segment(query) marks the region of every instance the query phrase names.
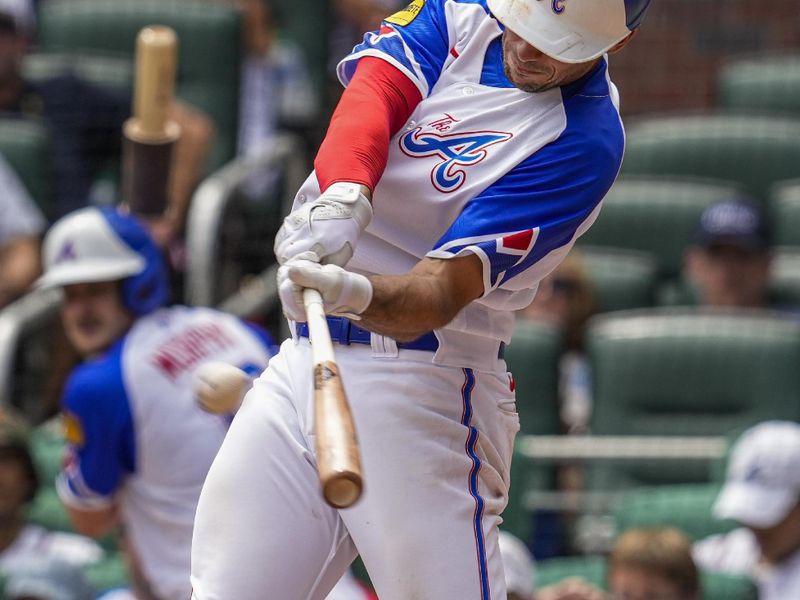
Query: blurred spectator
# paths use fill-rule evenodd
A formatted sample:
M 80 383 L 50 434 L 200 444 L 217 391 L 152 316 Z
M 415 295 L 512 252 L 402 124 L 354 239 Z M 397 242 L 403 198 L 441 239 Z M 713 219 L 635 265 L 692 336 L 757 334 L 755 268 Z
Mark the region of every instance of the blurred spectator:
M 9 576 L 5 586 L 5 600 L 94 600 L 95 592 L 79 568 L 68 563 L 45 557 L 36 557 L 29 559 L 17 567 Z
M 629 530 L 619 536 L 608 559 L 607 576 L 608 594 L 579 579 L 569 579 L 539 591 L 535 600 L 701 600 L 701 589 L 699 571 L 692 557 L 691 540 L 679 530 L 672 528 L 640 528 Z
M 80 566 L 95 562 L 102 557 L 102 550 L 95 542 L 81 536 L 63 532 L 52 532 L 26 521 L 25 510 L 36 494 L 39 482 L 29 448 L 26 426 L 17 418 L 9 416 L 9 412 L 1 411 L 0 416 L 0 571 L 7 574 L 16 572 L 16 567 L 32 557 L 41 560 L 52 558 Z
M 60 216 L 87 204 L 95 177 L 109 166 L 109 159 L 118 160 L 121 152 L 122 124 L 130 116 L 132 102 L 129 94 L 98 86 L 70 73 L 35 82 L 25 80 L 21 71 L 21 65 L 28 48 L 31 24 L 20 20 L 20 11 L 2 12 L 9 7 L 0 3 L 0 109 L 6 118 L 29 117 L 42 119 L 50 132 L 54 198 L 56 215 Z M 174 102 L 169 115 L 181 126 L 181 137 L 173 150 L 173 168 L 169 185 L 170 210 L 163 220 L 152 224 L 160 242 L 166 243 L 182 229 L 192 192 L 203 175 L 213 133 L 213 125 L 206 115 L 182 103 Z
M 336 66 L 340 60 L 350 53 L 355 45 L 360 43 L 365 33 L 379 28 L 382 20 L 408 4 L 408 0 L 334 0 L 334 24 L 330 35 L 329 52 L 330 61 L 329 70 L 335 80 Z M 342 86 L 337 83 L 336 95 L 341 94 Z
M 765 307 L 769 305 L 768 289 L 772 256 L 770 250 L 769 233 L 761 211 L 754 205 L 738 200 L 730 200 L 710 205 L 702 214 L 693 243 L 685 253 L 685 274 L 698 296 L 700 305 L 722 307 Z
M 274 142 L 276 134 L 283 127 L 309 127 L 319 112 L 319 103 L 300 49 L 294 44 L 280 35 L 280 28 L 272 7 L 266 0 L 233 0 L 243 14 L 244 36 L 244 57 L 242 67 L 238 140 L 238 151 L 240 156 L 255 155 Z M 274 193 L 274 188 L 279 174 L 274 169 L 251 176 L 244 189 L 252 199 L 259 199 Z
M 753 577 L 758 586 L 760 600 L 786 600 L 790 598 L 800 598 L 800 424 L 794 422 L 768 421 L 750 428 L 737 440 L 731 451 L 725 483 L 714 505 L 714 516 L 723 519 L 732 519 L 744 526 L 729 533 L 710 537 L 695 544 L 695 559 L 703 569 Z
M 588 362 L 584 354 L 584 334 L 587 322 L 595 311 L 595 305 L 592 286 L 587 276 L 579 251 L 573 250 L 559 266 L 540 282 L 535 298 L 528 307 L 516 313 L 519 318 L 540 320 L 556 324 L 562 330 L 564 350 L 560 363 L 559 389 L 562 419 L 570 432 L 581 432 L 587 429 L 591 406 L 591 386 Z
M 167 271 L 158 248 L 137 219 L 110 209 L 86 208 L 70 214 L 55 223 L 44 239 L 44 273 L 37 285 L 64 288 L 61 317 L 68 339 L 85 361 L 73 370 L 65 387 L 62 401 L 68 450 L 56 487 L 77 531 L 97 538 L 124 524 L 133 589 L 137 598 L 187 598 L 190 594 L 189 571 L 193 519 L 203 481 L 227 431 L 232 415 L 206 413 L 199 405 L 193 389 L 198 368 L 209 360 L 238 366 L 253 376 L 265 368 L 273 343 L 265 331 L 246 325 L 235 317 L 209 308 L 168 307 Z
M 40 238 L 46 226 L 46 221 L 38 208 L 12 169 L 0 154 L 0 308 L 25 293 L 41 271 L 40 256 Z
M 507 592 L 507 600 L 534 600 L 535 576 L 535 562 L 533 556 L 523 542 L 508 532 L 501 530 L 499 534 L 499 543 L 505 576 Z

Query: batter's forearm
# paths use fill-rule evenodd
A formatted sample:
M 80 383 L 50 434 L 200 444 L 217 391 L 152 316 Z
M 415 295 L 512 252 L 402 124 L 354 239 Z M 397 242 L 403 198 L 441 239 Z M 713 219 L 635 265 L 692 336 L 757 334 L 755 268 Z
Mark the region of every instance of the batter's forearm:
M 482 265 L 475 255 L 469 254 L 464 256 L 445 260 L 424 259 L 409 273 L 402 275 L 376 275 L 369 278 L 373 286 L 373 298 L 368 308 L 361 314 L 363 326 L 371 331 L 394 338 L 399 341 L 411 341 L 432 330 L 443 327 L 452 321 L 460 310 L 483 293 Z
M 373 285 L 373 299 L 369 307 L 362 315 L 362 326 L 377 333 L 391 337 L 399 341 L 410 341 L 433 329 L 444 326 L 454 318 L 459 309 L 442 297 L 442 293 L 434 281 L 427 278 L 405 276 L 374 276 L 369 279 Z

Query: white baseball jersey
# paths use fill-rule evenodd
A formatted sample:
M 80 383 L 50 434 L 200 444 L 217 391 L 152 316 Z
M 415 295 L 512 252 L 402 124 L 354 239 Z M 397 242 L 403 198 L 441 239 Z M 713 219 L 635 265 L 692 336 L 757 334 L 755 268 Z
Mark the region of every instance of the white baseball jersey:
M 752 577 L 758 588 L 758 600 L 787 600 L 791 598 L 800 598 L 800 550 L 796 552 L 777 565 L 766 565 L 760 562 L 761 552 L 756 539 L 752 532 L 746 528 L 740 528 L 725 534 L 712 536 L 694 544 L 693 556 L 699 567 L 705 570 Z
M 352 324 L 336 320 L 336 354 L 361 445 L 365 490 L 356 506 L 338 511 L 322 502 L 316 469 L 311 349 L 305 337 L 288 340 L 246 398 L 211 469 L 199 503 L 193 544 L 192 575 L 195 600 L 277 597 L 283 600 L 321 600 L 359 552 L 381 600 L 433 599 L 488 600 L 507 597 L 498 543 L 498 527 L 507 497 L 514 437 L 520 426 L 501 349 L 511 339 L 515 311 L 531 302 L 540 279 L 559 263 L 579 235 L 592 224 L 621 164 L 624 142 L 615 89 L 608 78 L 605 58 L 580 81 L 542 93 L 521 92 L 504 76 L 500 25 L 489 13 L 485 0 L 413 0 L 407 8 L 386 19 L 380 30 L 369 34 L 339 66 L 339 76 L 346 85 L 362 56 L 378 57 L 396 66 L 417 86 L 423 98 L 405 125 L 391 138 L 386 169 L 373 195 L 374 218 L 359 241 L 348 268 L 369 274 L 404 274 L 425 256 L 446 259 L 470 251 L 482 259 L 485 294 L 466 308 L 423 349 L 411 349 L 374 333 L 353 343 Z M 295 208 L 320 196 L 319 182 L 313 173 L 297 194 Z M 235 502 L 241 508 L 235 514 L 225 508 Z
M 137 320 L 130 331 L 101 356 L 83 363 L 72 372 L 65 389 L 63 400 L 69 446 L 68 458 L 56 484 L 64 503 L 85 510 L 107 508 L 115 497 L 119 500 L 126 531 L 143 572 L 156 595 L 164 599 L 186 598 L 190 595 L 189 572 L 192 525 L 201 486 L 230 424 L 229 415 L 211 415 L 200 408 L 192 392 L 192 377 L 197 367 L 210 359 L 236 365 L 255 375 L 266 367 L 272 343 L 266 333 L 231 316 L 211 309 L 176 306 L 159 310 Z
M 358 244 L 348 268 L 368 274 L 405 273 L 424 256 L 446 258 L 473 251 L 483 261 L 485 294 L 436 335 L 444 342 L 436 361 L 458 365 L 458 350 L 447 347 L 448 332 L 461 332 L 510 342 L 514 323 L 512 311 L 526 307 L 532 299 L 539 281 L 561 261 L 576 240 L 595 221 L 602 200 L 619 172 L 624 146 L 624 134 L 618 111 L 618 93 L 609 79 L 605 59 L 586 77 L 572 84 L 541 93 L 528 93 L 515 88 L 503 74 L 501 24 L 490 16 L 484 0 L 416 0 L 404 11 L 388 19 L 380 30 L 368 35 L 338 67 L 339 77 L 347 84 L 360 57 L 373 56 L 385 59 L 410 77 L 423 97 L 407 123 L 391 140 L 387 166 L 373 195 L 374 217 Z M 321 191 L 313 173 L 296 198 L 295 207 L 316 198 Z M 464 340 L 453 334 L 456 346 Z

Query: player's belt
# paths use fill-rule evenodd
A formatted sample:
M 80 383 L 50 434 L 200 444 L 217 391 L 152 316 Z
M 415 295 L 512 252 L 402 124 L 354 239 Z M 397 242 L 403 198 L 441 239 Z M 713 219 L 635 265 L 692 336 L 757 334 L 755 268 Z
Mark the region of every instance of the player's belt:
M 371 345 L 371 332 L 358 326 L 348 319 L 341 317 L 326 317 L 328 324 L 332 341 L 337 342 L 342 345 L 357 344 Z M 433 332 L 429 332 L 410 342 L 397 342 L 397 348 L 404 349 L 430 351 L 435 352 L 439 346 L 438 340 Z M 296 327 L 297 334 L 301 337 L 309 337 L 309 333 L 307 323 L 298 323 Z
M 328 324 L 332 341 L 337 342 L 342 345 L 357 344 L 371 345 L 371 332 L 358 326 L 348 319 L 341 317 L 326 317 Z M 435 352 L 439 346 L 439 341 L 433 332 L 429 332 L 410 342 L 397 342 L 398 349 L 418 350 Z M 309 333 L 307 323 L 296 323 L 297 336 L 309 338 Z M 504 357 L 505 344 L 501 343 L 498 354 L 499 359 Z

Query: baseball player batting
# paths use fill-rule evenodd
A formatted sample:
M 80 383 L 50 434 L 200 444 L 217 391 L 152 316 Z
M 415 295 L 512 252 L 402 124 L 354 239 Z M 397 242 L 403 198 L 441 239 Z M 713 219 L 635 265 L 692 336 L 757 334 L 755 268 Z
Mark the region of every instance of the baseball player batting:
M 497 529 L 507 500 L 513 441 L 519 426 L 513 389 L 503 356 L 514 326 L 514 311 L 530 304 L 540 280 L 557 266 L 577 239 L 593 223 L 621 165 L 624 136 L 618 109 L 618 94 L 608 75 L 606 55 L 628 44 L 650 0 L 417 0 L 387 19 L 337 66 L 345 89 L 309 176 L 275 240 L 281 302 L 294 332 L 246 397 L 210 471 L 199 502 L 193 539 L 192 578 L 195 600 L 322 599 L 359 552 L 381 600 L 437 599 L 470 600 L 504 599 L 506 595 Z M 322 297 L 342 379 L 358 433 L 363 467 L 363 496 L 352 508 L 335 509 L 320 495 L 314 449 L 312 359 L 302 289 L 315 288 Z

